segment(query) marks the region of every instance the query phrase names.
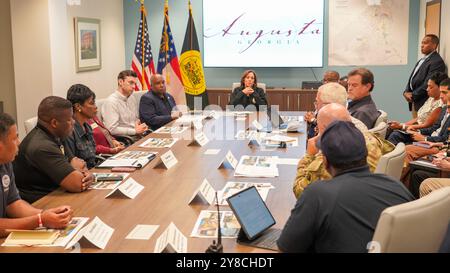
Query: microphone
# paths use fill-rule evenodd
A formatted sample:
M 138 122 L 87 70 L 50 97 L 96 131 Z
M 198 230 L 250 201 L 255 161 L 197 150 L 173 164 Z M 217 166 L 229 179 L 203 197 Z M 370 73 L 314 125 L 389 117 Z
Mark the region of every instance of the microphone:
M 221 233 L 220 218 L 219 202 L 217 192 L 215 193 L 216 197 L 216 204 L 218 216 L 218 231 L 217 244 L 215 239 L 213 242 L 208 248 L 205 252 L 206 253 L 223 253 L 223 247 L 221 243 L 222 237 Z

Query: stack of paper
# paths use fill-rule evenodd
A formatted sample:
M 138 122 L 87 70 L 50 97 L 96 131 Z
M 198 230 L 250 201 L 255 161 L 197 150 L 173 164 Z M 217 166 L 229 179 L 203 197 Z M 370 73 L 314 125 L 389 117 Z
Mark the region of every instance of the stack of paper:
M 172 135 L 176 134 L 180 134 L 189 129 L 186 127 L 168 127 L 164 126 L 155 131 L 154 133 L 161 134 L 168 134 Z
M 142 168 L 152 160 L 154 159 L 157 153 L 156 152 L 142 151 L 124 151 L 106 160 L 101 164 L 97 167 L 100 168 L 127 167 Z
M 194 123 L 198 122 L 202 122 L 203 119 L 205 119 L 205 116 L 201 115 L 184 115 L 175 121 L 174 126 L 190 126 Z
M 26 245 L 30 245 L 42 247 L 65 247 L 85 224 L 89 218 L 85 217 L 74 217 L 65 229 L 57 230 L 50 229 L 40 230 L 16 230 L 11 233 L 2 246 L 14 246 L 14 247 Z
M 139 145 L 139 147 L 148 148 L 170 148 L 179 140 L 176 138 L 149 138 L 143 143 Z
M 242 191 L 250 187 L 255 186 L 258 192 L 263 200 L 266 201 L 268 194 L 270 190 L 276 188 L 270 183 L 262 183 L 242 182 L 227 182 L 227 183 L 223 189 L 218 193 L 219 205 L 224 206 L 228 206 L 226 199 L 237 193 Z
M 263 132 L 258 132 L 255 130 L 241 130 L 236 134 L 235 138 L 239 140 L 254 139 L 258 140 L 263 139 L 266 137 L 267 133 Z
M 282 142 L 286 143 L 286 147 L 296 147 L 299 145 L 298 142 L 298 138 L 290 137 L 283 135 L 272 135 L 270 136 L 265 138 L 264 141 L 264 145 L 269 147 L 274 146 L 279 147 Z
M 277 165 L 278 157 L 264 156 L 242 156 L 238 165 L 235 172 L 235 177 L 278 177 L 279 175 L 278 169 Z
M 11 232 L 7 238 L 2 246 L 31 246 L 40 245 L 53 244 L 59 235 L 58 231 L 50 230 L 8 230 Z

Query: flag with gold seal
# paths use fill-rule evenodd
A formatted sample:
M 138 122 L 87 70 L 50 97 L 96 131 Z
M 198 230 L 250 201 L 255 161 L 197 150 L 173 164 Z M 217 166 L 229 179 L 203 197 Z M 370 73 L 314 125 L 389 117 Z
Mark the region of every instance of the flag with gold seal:
M 180 68 L 185 91 L 186 94 L 187 104 L 189 108 L 198 110 L 199 108 L 204 109 L 209 104 L 206 89 L 206 84 L 201 57 L 197 35 L 192 13 L 192 8 L 189 0 L 189 17 L 184 41 L 180 58 Z

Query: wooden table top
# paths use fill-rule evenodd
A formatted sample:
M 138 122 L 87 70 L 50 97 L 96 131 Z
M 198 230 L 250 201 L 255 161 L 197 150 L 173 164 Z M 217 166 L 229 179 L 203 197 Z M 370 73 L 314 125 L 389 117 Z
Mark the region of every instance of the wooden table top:
M 172 221 L 188 239 L 188 252 L 200 253 L 205 251 L 212 242 L 213 239 L 191 238 L 190 235 L 201 210 L 215 210 L 215 206 L 199 203 L 187 204 L 194 192 L 206 177 L 216 191 L 222 189 L 227 181 L 250 182 L 270 182 L 276 187 L 269 192 L 266 204 L 276 220 L 275 228 L 283 228 L 296 201 L 292 188 L 296 173 L 296 165 L 279 165 L 279 178 L 234 178 L 234 170 L 222 169 L 218 168 L 227 153 L 230 149 L 238 161 L 242 155 L 263 155 L 278 156 L 282 158 L 300 158 L 305 154 L 306 138 L 304 133 L 288 134 L 299 138 L 299 147 L 290 147 L 273 151 L 261 151 L 261 147 L 249 147 L 247 141 L 234 139 L 237 131 L 248 128 L 257 115 L 252 113 L 245 121 L 237 121 L 232 115 L 204 121 L 203 130 L 211 141 L 204 147 L 188 146 L 193 133 L 191 128 L 171 149 L 178 160 L 178 164 L 169 170 L 154 168 L 156 160 L 151 161 L 147 166 L 129 175 L 146 188 L 133 199 L 115 197 L 104 199 L 110 191 L 100 190 L 92 190 L 75 194 L 67 193 L 59 189 L 32 204 L 39 208 L 49 208 L 68 204 L 73 208 L 75 217 L 90 217 L 89 222 L 96 216 L 115 230 L 104 250 L 82 245 L 81 252 L 146 253 L 153 253 L 157 239 Z M 134 229 L 136 225 L 157 225 L 161 226 L 149 240 L 128 240 L 124 238 Z M 249 252 L 266 252 L 265 250 L 237 244 L 235 239 L 223 239 L 224 253 Z M 0 247 L 0 252 L 71 252 L 62 248 L 12 247 Z M 127 149 L 134 150 L 142 150 L 157 151 L 159 156 L 170 149 L 148 149 L 137 147 L 149 137 L 168 137 L 153 133 Z M 204 155 L 207 149 L 221 149 L 219 155 Z M 290 115 L 303 115 L 303 112 L 284 112 Z M 228 211 L 230 207 L 221 207 L 221 211 Z M 108 172 L 104 169 L 98 170 L 92 172 Z

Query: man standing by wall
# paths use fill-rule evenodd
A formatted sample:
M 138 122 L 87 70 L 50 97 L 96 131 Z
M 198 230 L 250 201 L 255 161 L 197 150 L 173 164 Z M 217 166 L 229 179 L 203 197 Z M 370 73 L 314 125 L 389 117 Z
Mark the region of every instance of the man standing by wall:
M 417 116 L 417 112 L 423 105 L 428 98 L 427 91 L 427 83 L 432 74 L 438 71 L 443 72 L 446 70 L 444 61 L 436 50 L 439 44 L 439 39 L 436 35 L 428 34 L 423 38 L 421 45 L 421 51 L 425 56 L 419 60 L 411 74 L 404 92 L 403 95 L 409 105 L 409 109 L 412 113 L 415 119 Z

